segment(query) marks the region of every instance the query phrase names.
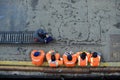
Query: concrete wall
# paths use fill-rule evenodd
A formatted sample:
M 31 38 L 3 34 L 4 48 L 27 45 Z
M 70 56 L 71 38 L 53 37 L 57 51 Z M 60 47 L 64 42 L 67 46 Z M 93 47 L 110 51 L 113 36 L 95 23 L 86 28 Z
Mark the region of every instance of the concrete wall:
M 55 38 L 56 42 L 47 45 L 43 45 L 39 48 L 42 48 L 47 51 L 52 48 L 56 49 L 62 53 L 67 49 L 71 49 L 75 52 L 81 50 L 85 50 L 98 51 L 102 53 L 103 55 L 103 59 L 106 61 L 120 61 L 119 57 L 116 56 L 120 56 L 120 52 L 118 50 L 117 55 L 113 56 L 112 57 L 113 52 L 111 52 L 110 47 L 112 42 L 110 42 L 111 38 L 110 37 L 111 34 L 120 34 L 120 0 L 0 0 L 0 31 L 31 31 L 41 28 L 45 29 L 48 32 Z

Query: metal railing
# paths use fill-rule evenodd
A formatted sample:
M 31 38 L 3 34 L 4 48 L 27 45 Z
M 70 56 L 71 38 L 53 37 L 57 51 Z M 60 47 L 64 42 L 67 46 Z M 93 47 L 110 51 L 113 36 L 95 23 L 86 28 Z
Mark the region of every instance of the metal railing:
M 26 31 L 28 32 L 22 31 L 16 32 L 14 31 L 10 32 L 12 31 L 9 31 L 5 32 L 0 32 L 0 43 L 35 43 L 33 37 L 33 35 L 34 31 Z

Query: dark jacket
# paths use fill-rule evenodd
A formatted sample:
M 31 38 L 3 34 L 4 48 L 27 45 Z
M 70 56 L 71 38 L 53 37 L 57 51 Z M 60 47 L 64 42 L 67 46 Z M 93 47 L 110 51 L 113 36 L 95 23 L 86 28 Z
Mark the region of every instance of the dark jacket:
M 32 36 L 34 36 L 34 40 L 35 42 L 48 43 L 52 41 L 54 39 L 50 36 L 46 37 L 47 34 L 48 36 L 48 33 L 42 29 L 37 29 L 39 30 L 35 31 L 34 35 Z

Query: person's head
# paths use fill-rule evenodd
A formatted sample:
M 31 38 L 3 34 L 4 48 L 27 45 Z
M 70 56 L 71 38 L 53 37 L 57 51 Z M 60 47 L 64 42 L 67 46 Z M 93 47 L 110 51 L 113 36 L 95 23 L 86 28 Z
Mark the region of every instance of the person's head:
M 68 53 L 67 58 L 70 62 L 72 60 L 72 56 L 69 54 Z
M 66 54 L 71 55 L 69 52 Z
M 35 52 L 34 55 L 36 57 L 40 55 L 40 52 Z
M 39 29 L 38 32 L 38 33 L 43 34 L 45 34 L 45 31 L 43 29 Z
M 40 29 L 37 33 L 39 37 L 42 37 L 46 35 L 46 33 L 42 30 Z
M 97 56 L 97 52 L 93 52 L 93 53 L 92 57 L 96 58 Z
M 81 59 L 83 59 L 83 61 L 86 57 L 86 53 L 84 52 L 80 55 Z
M 55 55 L 55 51 L 54 51 L 50 54 Z
M 56 59 L 54 54 L 51 55 L 51 60 L 53 61 L 57 60 Z

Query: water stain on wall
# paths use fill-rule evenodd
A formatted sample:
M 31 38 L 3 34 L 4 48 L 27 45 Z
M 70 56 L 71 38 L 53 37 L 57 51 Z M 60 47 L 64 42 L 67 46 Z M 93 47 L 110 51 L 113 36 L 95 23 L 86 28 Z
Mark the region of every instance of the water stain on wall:
M 31 4 L 33 11 L 35 10 L 39 0 L 31 0 Z
M 117 29 L 120 29 L 120 22 L 114 25 Z

